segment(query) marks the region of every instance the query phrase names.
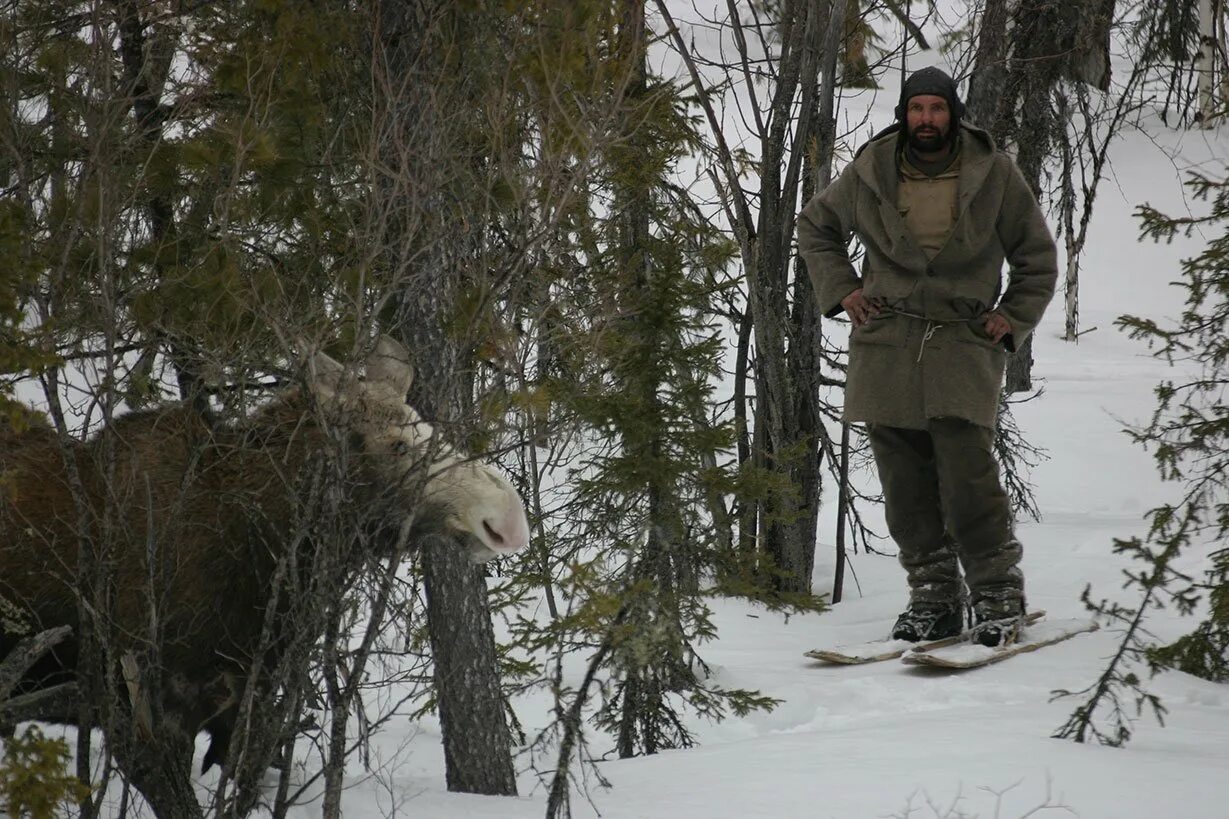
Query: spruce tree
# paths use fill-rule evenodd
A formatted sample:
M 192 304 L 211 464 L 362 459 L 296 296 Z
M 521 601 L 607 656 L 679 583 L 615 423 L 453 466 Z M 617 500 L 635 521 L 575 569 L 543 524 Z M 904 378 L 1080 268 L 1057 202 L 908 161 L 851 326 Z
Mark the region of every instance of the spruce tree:
M 1210 202 L 1210 213 L 1196 217 L 1169 217 L 1147 204 L 1138 210 L 1144 237 L 1165 242 L 1198 229 L 1223 231 L 1199 254 L 1183 261 L 1179 285 L 1186 293 L 1185 307 L 1176 324 L 1163 324 L 1152 318 L 1126 315 L 1117 322 L 1133 338 L 1147 342 L 1155 356 L 1183 367 L 1183 377 L 1165 380 L 1156 387 L 1157 406 L 1148 425 L 1129 431 L 1135 442 L 1152 451 L 1162 477 L 1183 487 L 1179 500 L 1151 509 L 1148 536 L 1115 541 L 1115 550 L 1134 559 L 1135 567 L 1125 571 L 1128 586 L 1138 589 L 1141 597 L 1133 606 L 1092 600 L 1090 589 L 1083 595 L 1091 610 L 1126 625 L 1117 651 L 1097 681 L 1079 694 L 1087 697 L 1055 735 L 1083 742 L 1090 737 L 1115 746 L 1130 739 L 1132 713 L 1124 698 L 1134 699 L 1135 711 L 1148 704 L 1159 718 L 1164 712 L 1163 702 L 1144 688 L 1141 665 L 1153 673 L 1172 667 L 1216 681 L 1229 680 L 1229 405 L 1225 399 L 1229 380 L 1229 180 L 1194 174 L 1188 183 L 1195 199 Z M 1199 612 L 1200 620 L 1190 633 L 1166 647 L 1150 643 L 1144 626 L 1149 612 L 1168 606 L 1187 616 Z M 1182 558 L 1206 553 L 1206 569 L 1194 577 L 1182 568 Z M 1110 727 L 1102 727 L 1097 718 L 1108 710 Z
M 1149 425 L 1131 434 L 1138 443 L 1151 449 L 1163 478 L 1183 484 L 1182 499 L 1151 511 L 1151 540 L 1161 547 L 1154 566 L 1170 559 L 1165 554 L 1207 549 L 1210 563 L 1202 577 L 1188 578 L 1175 571 L 1166 592 L 1182 613 L 1192 613 L 1199 602 L 1207 606 L 1202 620 L 1190 634 L 1148 655 L 1155 667 L 1171 667 L 1218 681 L 1229 679 L 1229 424 L 1229 404 L 1225 393 L 1229 382 L 1229 179 L 1194 174 L 1188 183 L 1194 199 L 1212 204 L 1208 216 L 1172 218 L 1148 206 L 1139 209 L 1146 237 L 1168 241 L 1181 232 L 1187 236 L 1195 229 L 1223 231 L 1199 254 L 1183 261 L 1180 285 L 1186 292 L 1185 307 L 1176 325 L 1165 327 L 1150 319 L 1127 315 L 1118 322 L 1135 338 L 1146 340 L 1157 356 L 1197 367 L 1197 374 L 1178 380 L 1167 380 L 1156 387 L 1157 407 Z
M 593 687 L 601 681 L 602 698 L 591 719 L 612 735 L 614 750 L 621 758 L 694 744 L 684 718 L 691 712 L 714 718 L 775 704 L 756 692 L 725 689 L 713 683 L 698 647 L 716 633 L 704 596 L 720 555 L 710 500 L 732 488 L 730 468 L 714 465 L 709 455 L 732 447 L 732 428 L 713 421 L 714 385 L 720 374 L 723 342 L 715 316 L 716 281 L 737 250 L 702 215 L 687 191 L 676 183 L 680 161 L 699 146 L 696 125 L 674 83 L 652 75 L 645 61 L 646 36 L 643 2 L 625 0 L 612 59 L 624 61 L 630 77 L 615 141 L 602 154 L 586 200 L 589 211 L 572 224 L 584 259 L 551 289 L 561 309 L 552 320 L 554 361 L 539 383 L 578 440 L 569 468 L 573 484 L 553 536 L 566 563 L 558 588 L 569 605 L 549 626 L 549 642 L 560 651 L 587 646 L 591 653 L 588 674 L 578 690 L 564 690 L 560 705 L 563 745 L 547 814 L 565 813 L 571 753 L 583 751 L 581 715 Z

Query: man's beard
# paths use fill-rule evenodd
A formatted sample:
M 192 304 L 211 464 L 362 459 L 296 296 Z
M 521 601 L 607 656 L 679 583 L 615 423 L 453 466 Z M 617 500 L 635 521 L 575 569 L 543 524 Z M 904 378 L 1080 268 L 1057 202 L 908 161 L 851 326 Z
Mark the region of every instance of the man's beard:
M 926 128 L 920 127 L 910 132 L 908 136 L 908 141 L 911 148 L 919 152 L 932 153 L 946 150 L 949 145 L 949 132 L 943 132 L 935 128 Z

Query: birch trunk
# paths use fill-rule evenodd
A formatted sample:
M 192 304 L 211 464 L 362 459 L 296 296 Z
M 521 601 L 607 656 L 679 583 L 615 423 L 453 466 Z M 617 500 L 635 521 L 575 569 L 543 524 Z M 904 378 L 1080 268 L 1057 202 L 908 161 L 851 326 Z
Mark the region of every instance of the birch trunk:
M 1067 262 L 1065 276 L 1064 304 L 1065 310 L 1065 326 L 1064 341 L 1075 341 L 1078 337 L 1078 292 L 1079 284 L 1078 251 L 1073 240 L 1068 233 L 1066 244 Z
M 1214 75 L 1216 44 L 1214 27 L 1213 0 L 1199 0 L 1199 49 L 1195 67 L 1198 78 L 1198 109 L 1197 120 L 1204 127 L 1210 127 L 1210 123 L 1215 113 Z

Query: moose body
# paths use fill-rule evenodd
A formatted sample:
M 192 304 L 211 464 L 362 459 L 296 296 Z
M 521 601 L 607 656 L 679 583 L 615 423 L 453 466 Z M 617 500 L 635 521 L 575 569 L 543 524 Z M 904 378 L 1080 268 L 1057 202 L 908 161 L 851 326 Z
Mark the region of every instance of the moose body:
M 66 624 L 79 630 L 78 613 L 83 600 L 97 612 L 110 673 L 125 653 L 160 668 L 159 729 L 189 737 L 207 729 L 213 740 L 204 764 L 224 760 L 238 710 L 238 698 L 254 667 L 274 661 L 296 601 L 275 588 L 295 585 L 288 573 L 314 571 L 321 527 L 352 533 L 332 563 L 353 574 L 406 541 L 434 532 L 462 534 L 477 559 L 518 550 L 529 541 L 523 506 L 513 487 L 496 472 L 442 446 L 403 399 L 413 374 L 400 347 L 385 339 L 361 382 L 324 357 L 306 389 L 291 389 L 248 418 L 232 424 L 214 424 L 185 404 L 120 416 L 89 441 L 64 445 L 52 430 L 35 426 L 20 432 L 0 427 L 0 597 L 20 612 L 25 627 L 0 619 L 0 658 L 27 632 Z M 27 689 L 75 678 L 78 644 L 71 637 L 30 671 Z M 74 492 L 72 463 L 80 480 Z

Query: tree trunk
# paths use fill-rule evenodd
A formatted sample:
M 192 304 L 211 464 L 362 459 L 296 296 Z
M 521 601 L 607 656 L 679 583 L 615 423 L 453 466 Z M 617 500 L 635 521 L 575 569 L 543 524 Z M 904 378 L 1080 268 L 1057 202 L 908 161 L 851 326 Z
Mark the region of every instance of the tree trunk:
M 1064 301 L 1065 324 L 1064 331 L 1064 341 L 1077 341 L 1079 333 L 1079 311 L 1078 307 L 1079 275 L 1078 257 L 1074 251 L 1073 242 L 1067 241 L 1067 248 L 1068 255 L 1065 274 Z
M 512 744 L 506 721 L 498 672 L 499 664 L 486 595 L 487 590 L 483 570 L 471 564 L 462 547 L 447 539 L 433 539 L 423 545 L 422 561 L 430 636 L 445 757 L 447 786 L 449 791 L 512 796 L 517 794 L 515 772 L 510 751 Z
M 463 154 L 468 116 L 475 110 L 464 72 L 458 73 L 444 61 L 467 52 L 465 38 L 470 19 L 442 0 L 380 0 L 377 5 L 375 79 L 381 126 L 376 212 L 384 215 L 386 261 L 400 283 L 401 296 L 388 320 L 414 357 L 418 373 L 411 391 L 413 402 L 427 420 L 462 418 L 472 403 L 471 353 L 465 339 L 448 334 L 465 283 L 465 271 L 475 269 L 483 238 L 484 202 L 472 181 L 474 157 Z M 445 753 L 447 786 L 452 791 L 515 795 L 516 786 L 485 580 L 456 544 L 434 541 L 421 545 L 428 619 Z
M 1111 76 L 1111 33 L 1114 21 L 1116 0 L 1085 0 L 1081 7 L 1081 13 L 1077 29 L 1073 34 L 1074 46 L 1069 61 L 1067 76 L 1072 80 L 1090 85 L 1104 92 L 1109 91 Z
M 830 600 L 834 604 L 841 602 L 843 595 L 843 588 L 846 560 L 846 538 L 848 491 L 850 435 L 849 424 L 843 422 L 840 447 L 839 484 L 835 563 L 833 589 Z
M 776 6 L 780 54 L 767 112 L 761 108 L 757 93 L 748 90 L 760 146 L 758 216 L 745 192 L 735 155 L 726 141 L 716 112 L 706 97 L 705 84 L 689 47 L 674 23 L 665 0 L 655 2 L 698 91 L 715 142 L 723 180 L 715 180 L 738 243 L 747 282 L 749 327 L 749 339 L 740 332 L 738 368 L 741 375 L 747 341 L 754 341 L 754 416 L 739 427 L 740 436 L 749 428 L 753 431 L 749 453 L 740 445 L 740 462 L 761 466 L 772 474 L 771 487 L 740 499 L 740 550 L 750 542 L 749 529 L 754 526 L 758 552 L 774 571 L 759 573 L 770 593 L 810 593 L 809 567 L 814 560 L 815 530 L 806 520 L 805 507 L 796 491 L 806 459 L 802 454 L 817 443 L 802 431 L 795 405 L 796 373 L 790 371 L 788 349 L 799 342 L 791 320 L 790 299 L 794 225 L 798 207 L 803 158 L 813 133 L 821 41 L 831 18 L 839 30 L 843 25 L 847 0 L 837 0 L 835 10 L 827 4 L 791 0 Z M 747 65 L 762 58 L 749 52 L 736 2 L 727 2 L 748 89 L 757 85 Z M 743 396 L 744 378 L 737 378 L 736 393 Z M 798 119 L 794 114 L 796 104 L 805 115 Z
M 662 731 L 658 728 L 669 708 L 666 698 L 685 662 L 683 628 L 679 609 L 680 579 L 689 586 L 702 569 L 688 563 L 679 511 L 678 489 L 673 478 L 651 467 L 638 470 L 634 479 L 647 507 L 646 532 L 631 571 L 633 586 L 647 582 L 650 593 L 632 592 L 638 602 L 629 609 L 629 626 L 654 634 L 652 656 L 642 657 L 632 650 L 620 663 L 624 678 L 616 749 L 621 758 L 660 751 Z M 638 397 L 634 423 L 621 424 L 621 444 L 626 458 L 643 465 L 661 464 L 667 456 L 667 412 L 662 394 L 666 387 L 666 371 L 661 364 L 670 352 L 670 329 L 649 316 L 662 277 L 683 276 L 682 271 L 662 269 L 652 247 L 653 198 L 658 179 L 634 175 L 614 185 L 615 211 L 620 214 L 618 228 L 619 288 L 623 315 L 627 316 L 625 357 L 612 368 L 628 393 Z M 646 141 L 653 133 L 642 120 L 651 103 L 648 79 L 645 0 L 622 0 L 618 55 L 628 66 L 626 121 L 622 125 L 616 164 L 622 166 L 650 152 Z
M 1023 343 L 1019 345 L 1014 353 L 1009 354 L 1007 363 L 1005 391 L 1009 394 L 1031 391 L 1032 387 L 1031 373 L 1034 361 L 1032 353 L 1034 334 L 1030 334 Z
M 820 380 L 822 361 L 822 320 L 810 280 L 801 257 L 796 255 L 794 262 L 792 337 L 788 355 L 788 368 L 795 376 L 793 416 L 797 422 L 799 434 L 807 444 L 795 474 L 799 492 L 800 527 L 809 547 L 804 545 L 800 569 L 806 578 L 805 590 L 810 592 L 815 556 L 815 537 L 822 490 L 820 440 L 827 435 L 820 409 Z M 800 123 L 798 132 L 814 135 L 808 139 L 803 164 L 801 201 L 806 202 L 831 181 L 836 128 L 834 115 L 837 53 L 841 28 L 838 22 L 859 14 L 859 3 L 840 0 L 830 5 L 826 21 L 821 16 L 808 23 L 823 35 L 822 58 L 816 65 L 821 77 L 803 76 L 804 82 L 818 83 L 809 114 L 809 123 Z M 817 44 L 813 38 L 808 38 L 807 45 Z
M 1199 48 L 1195 68 L 1198 78 L 1198 112 L 1195 119 L 1204 127 L 1210 127 L 1211 121 L 1215 113 L 1214 74 L 1216 47 L 1213 8 L 1213 0 L 1199 0 Z
M 752 443 L 760 437 L 754 428 L 759 422 L 759 413 L 754 413 L 749 429 L 747 414 L 747 384 L 749 380 L 750 346 L 752 331 L 752 320 L 749 307 L 742 312 L 739 327 L 734 374 L 734 416 L 737 441 L 739 468 L 741 472 L 760 466 L 760 458 Z M 744 498 L 736 499 L 738 514 L 738 540 L 736 566 L 749 566 L 757 548 L 757 537 L 759 504 Z
M 151 740 L 139 738 L 116 731 L 108 734 L 108 746 L 128 779 L 141 793 L 158 819 L 199 819 L 204 815 L 192 784 L 193 738 L 186 735 L 176 726 L 168 727 L 164 721 L 160 727 L 159 734 Z
M 1229 51 L 1225 50 L 1229 43 L 1229 39 L 1226 35 L 1226 13 L 1225 0 L 1213 0 L 1213 17 L 1214 37 L 1217 48 L 1216 61 L 1219 67 L 1221 81 L 1219 88 L 1220 98 L 1223 105 L 1229 105 Z
M 1060 217 L 1065 245 L 1066 267 L 1064 279 L 1064 340 L 1070 342 L 1078 340 L 1079 306 L 1079 262 L 1083 233 L 1077 236 L 1074 215 L 1076 200 L 1074 183 L 1077 161 L 1075 154 L 1079 147 L 1073 144 L 1073 140 L 1066 127 L 1071 115 L 1069 100 L 1065 92 L 1061 91 L 1056 94 L 1060 126 L 1060 130 L 1056 133 L 1061 161 L 1061 194 L 1059 202 Z M 1085 185 L 1085 197 L 1091 197 L 1090 189 Z M 1089 206 L 1092 202 L 1085 202 L 1085 208 Z M 1088 112 L 1085 106 L 1086 117 Z
M 818 521 L 822 485 L 820 448 L 818 444 L 821 435 L 826 435 L 820 410 L 820 386 L 819 379 L 823 357 L 821 319 L 812 285 L 801 254 L 794 259 L 791 325 L 794 335 L 788 351 L 787 366 L 795 376 L 793 416 L 798 426 L 798 434 L 807 444 L 794 471 L 797 480 L 799 525 L 803 543 L 797 570 L 806 580 L 805 590 L 810 591 L 815 559 L 814 539 Z M 826 161 L 816 151 L 808 150 L 802 177 L 802 201 L 807 202 L 816 192 L 815 163 Z M 824 134 L 814 142 L 820 151 L 826 143 L 826 122 L 818 127 Z M 818 101 L 810 113 L 811 122 L 821 123 Z M 826 86 L 823 93 L 833 95 L 832 86 Z M 806 547 L 806 533 L 810 533 L 811 548 Z
M 33 665 L 47 653 L 71 634 L 72 630 L 69 626 L 60 626 L 32 634 L 21 641 L 5 656 L 0 656 L 0 704 L 8 700 L 13 690 Z M 0 604 L 5 601 L 0 597 Z
M 808 182 L 812 191 L 821 191 L 830 184 L 836 135 L 835 106 L 836 70 L 836 26 L 829 24 L 827 28 L 822 65 L 820 93 L 815 125 L 816 129 L 815 151 L 810 163 L 810 172 L 804 178 L 803 201 L 809 201 Z M 835 603 L 841 600 L 845 561 L 844 546 L 845 524 L 848 511 L 849 495 L 847 489 L 849 429 L 848 424 L 842 424 L 842 441 L 840 475 L 837 504 L 837 535 L 834 586 L 830 600 Z M 822 357 L 822 336 L 821 317 L 815 308 L 814 317 L 816 338 L 812 373 L 817 377 L 807 397 L 814 396 L 814 430 L 817 435 L 827 436 L 827 430 L 819 413 L 818 379 Z M 816 511 L 818 512 L 819 493 L 818 456 L 816 452 Z M 834 3 L 831 14 L 839 13 L 839 3 Z M 814 308 L 814 293 L 808 288 L 807 292 Z M 797 262 L 799 268 L 804 267 L 800 257 Z M 907 12 L 903 20 L 908 21 Z
M 1008 95 L 1009 76 L 1008 58 L 1012 43 L 1008 35 L 1008 25 L 1015 0 L 986 0 L 978 35 L 978 44 L 966 99 L 966 117 L 976 125 L 988 131 L 999 146 L 1003 147 L 1011 133 L 1014 122 L 1014 98 Z M 1030 380 L 1031 361 L 1022 368 L 1017 354 L 1008 356 L 1006 392 Z M 1004 469 L 1011 469 L 1011 463 L 1004 463 Z M 1026 348 L 1031 359 L 1031 343 Z M 1001 426 L 995 434 L 1002 437 Z
M 980 24 L 977 48 L 966 101 L 966 115 L 972 122 L 991 133 L 998 142 L 1005 130 L 1003 122 L 1008 113 L 1003 106 L 1008 72 L 1007 59 L 1009 44 L 1007 29 L 1009 14 L 1009 0 L 987 0 Z
M 77 727 L 76 750 L 76 776 L 83 783 L 91 782 L 92 772 L 90 764 L 92 737 L 100 710 L 106 724 L 112 722 L 116 711 L 105 698 L 107 687 L 103 670 L 107 665 L 100 659 L 104 652 L 100 635 L 104 623 L 99 623 L 98 612 L 108 612 L 106 594 L 99 591 L 103 572 L 99 565 L 98 544 L 91 535 L 93 519 L 88 499 L 61 401 L 60 369 L 51 367 L 41 377 L 44 395 L 60 442 L 68 482 L 73 499 L 79 541 L 76 578 L 78 619 L 77 689 L 80 696 L 74 704 L 76 708 L 74 723 Z M 98 802 L 86 799 L 81 806 L 81 815 L 87 819 L 98 815 Z
M 844 31 L 844 48 L 842 56 L 841 84 L 848 88 L 877 88 L 878 86 L 871 73 L 866 54 L 868 35 L 871 29 L 862 16 L 861 0 L 846 0 L 846 9 L 841 18 L 845 20 Z
M 1011 74 L 1008 81 L 1006 99 L 1014 107 L 1014 101 L 1019 100 L 1018 119 L 1011 134 L 1017 149 L 1017 163 L 1034 196 L 1041 201 L 1041 182 L 1044 165 L 1051 152 L 1055 128 L 1061 125 L 1057 123 L 1051 96 L 1069 63 L 1069 53 L 1061 49 L 1061 44 L 1073 41 L 1080 11 L 1037 0 L 1024 0 L 1016 10 L 1012 34 L 1014 47 Z M 1008 359 L 1006 389 L 1009 394 L 1032 390 L 1032 346 L 1035 334 L 1029 336 Z
M 764 435 L 755 443 L 768 459 L 768 466 L 798 493 L 777 487 L 761 505 L 761 548 L 772 562 L 775 591 L 787 593 L 810 593 L 815 544 L 815 514 L 818 496 L 814 423 L 800 416 L 799 393 L 814 388 L 818 360 L 813 358 L 819 324 L 808 285 L 794 289 L 794 306 L 790 307 L 792 241 L 804 156 L 815 132 L 820 63 L 824 37 L 830 28 L 844 26 L 847 0 L 836 0 L 835 4 L 789 3 L 783 10 L 783 27 L 789 32 L 773 98 L 771 126 L 761 136 L 759 217 L 749 256 L 744 252 L 756 351 L 757 395 L 756 413 L 763 418 Z M 802 114 L 793 122 L 789 112 L 797 93 Z M 793 152 L 786 157 L 791 123 Z M 797 304 L 798 297 L 805 297 L 811 304 Z

